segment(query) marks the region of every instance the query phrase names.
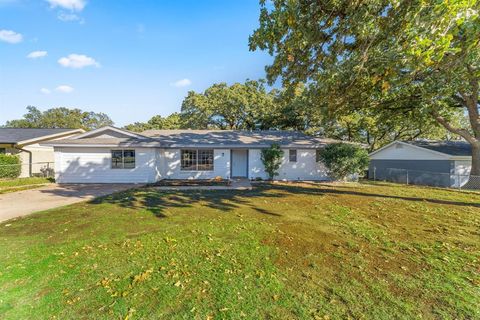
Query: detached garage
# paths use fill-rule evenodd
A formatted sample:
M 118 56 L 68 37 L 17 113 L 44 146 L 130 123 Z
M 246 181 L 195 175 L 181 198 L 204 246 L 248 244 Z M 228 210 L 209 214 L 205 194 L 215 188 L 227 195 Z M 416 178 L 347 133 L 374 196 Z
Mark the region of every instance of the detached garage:
M 462 141 L 396 141 L 370 154 L 369 179 L 382 180 L 395 182 L 446 187 L 461 187 L 468 181 L 471 167 L 471 148 L 469 143 Z

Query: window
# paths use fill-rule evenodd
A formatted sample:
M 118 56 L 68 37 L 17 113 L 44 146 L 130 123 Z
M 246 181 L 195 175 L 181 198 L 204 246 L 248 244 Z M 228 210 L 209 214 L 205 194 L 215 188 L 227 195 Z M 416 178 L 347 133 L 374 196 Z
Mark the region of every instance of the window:
M 128 169 L 135 168 L 135 150 L 124 150 L 123 153 L 123 164 L 125 169 Z
M 198 150 L 198 163 L 197 170 L 202 171 L 209 171 L 213 170 L 214 157 L 213 150 Z
M 197 150 L 181 150 L 181 170 L 187 170 L 192 171 L 196 170 L 197 166 Z
M 316 162 L 322 162 L 321 156 L 322 150 L 320 149 L 316 149 Z
M 289 151 L 289 162 L 297 162 L 297 150 L 291 149 Z
M 113 153 L 112 154 L 111 167 L 114 168 L 123 168 L 123 151 L 121 150 L 115 150 L 111 152 Z
M 135 168 L 135 150 L 112 150 L 111 153 L 111 168 L 114 169 L 128 169 Z
M 0 148 L 0 154 L 6 154 L 6 148 Z
M 190 150 L 181 150 L 181 170 L 188 171 L 212 171 L 214 168 L 214 153 L 213 149 L 201 149 L 199 150 L 194 149 Z

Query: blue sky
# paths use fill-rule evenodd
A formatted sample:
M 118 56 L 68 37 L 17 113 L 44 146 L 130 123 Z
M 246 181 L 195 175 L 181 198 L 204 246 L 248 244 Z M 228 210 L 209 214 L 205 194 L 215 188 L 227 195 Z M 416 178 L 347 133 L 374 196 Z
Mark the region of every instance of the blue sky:
M 0 0 L 0 125 L 9 120 L 19 118 L 25 113 L 26 105 L 33 105 L 42 110 L 63 106 L 108 113 L 118 127 L 137 121 L 146 121 L 155 114 L 167 115 L 180 109 L 183 98 L 189 90 L 202 91 L 214 83 L 223 81 L 229 83 L 265 77 L 264 68 L 273 59 L 263 52 L 248 52 L 248 37 L 258 25 L 259 5 L 257 0 L 204 0 L 162 1 L 130 0 Z

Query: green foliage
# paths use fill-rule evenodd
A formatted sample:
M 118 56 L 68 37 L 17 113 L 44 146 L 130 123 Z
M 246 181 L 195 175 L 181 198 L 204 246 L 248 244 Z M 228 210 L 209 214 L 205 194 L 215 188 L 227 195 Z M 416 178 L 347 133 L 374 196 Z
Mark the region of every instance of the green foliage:
M 275 96 L 276 107 L 271 111 L 275 118 L 273 125 L 275 129 L 290 129 L 303 131 L 307 133 L 347 141 L 368 144 L 370 152 L 396 140 L 412 140 L 418 138 L 423 138 L 436 140 L 451 139 L 452 135 L 430 117 L 426 117 L 416 110 L 399 110 L 395 112 L 380 112 L 376 109 L 370 108 L 362 108 L 353 112 L 344 105 L 335 109 L 329 104 L 327 99 L 320 98 L 317 85 L 305 85 L 301 83 L 290 86 L 286 89 L 276 91 Z M 457 112 L 451 119 L 457 124 L 466 118 L 461 112 Z
M 19 157 L 15 155 L 0 154 L 0 178 L 16 178 L 20 175 L 21 171 L 21 161 Z
M 367 151 L 361 147 L 353 144 L 345 143 L 328 144 L 321 152 L 320 155 L 322 161 L 330 172 L 331 177 L 337 180 L 344 180 L 348 175 L 360 174 L 367 170 L 369 162 L 369 157 Z
M 210 128 L 240 130 L 245 129 L 250 130 L 271 128 L 275 108 L 273 91 L 268 93 L 265 87 L 263 81 L 247 80 L 244 84 L 238 83 L 229 86 L 225 83 L 214 84 L 202 93 L 198 93 L 190 91 L 182 104 L 181 114 L 185 122 L 186 127 L 194 129 L 205 129 Z
M 141 122 L 138 122 L 131 124 L 125 126 L 125 129 L 135 132 L 141 132 L 147 130 L 157 130 L 176 129 L 180 129 L 184 128 L 183 122 L 180 114 L 175 112 L 166 117 L 163 117 L 159 115 L 154 116 L 149 120 L 145 123 Z
M 375 109 L 363 108 L 353 113 L 346 107 L 332 108 L 327 99 L 320 99 L 317 85 L 299 83 L 282 89 L 266 90 L 262 81 L 253 81 L 249 80 L 242 84 L 237 83 L 229 86 L 223 83 L 213 85 L 203 93 L 189 92 L 183 101 L 181 113 L 173 113 L 167 117 L 155 116 L 145 123 L 139 122 L 124 127 L 132 131 L 140 132 L 151 129 L 212 129 L 269 130 L 274 129 L 302 131 L 311 134 L 370 145 L 368 150 L 372 151 L 395 140 L 411 140 L 417 138 L 425 138 L 437 140 L 452 138 L 449 133 L 431 118 L 413 110 L 384 113 Z M 466 119 L 460 111 L 452 119 L 456 120 Z
M 369 1 L 360 5 L 353 1 L 294 1 L 275 0 L 271 2 L 261 1 L 260 25 L 250 38 L 250 49 L 266 50 L 275 57 L 273 64 L 267 67 L 267 78 L 271 82 L 281 77 L 286 88 L 296 83 L 307 82 L 312 86 L 317 99 L 325 105 L 332 114 L 344 116 L 366 115 L 374 119 L 376 123 L 385 124 L 374 140 L 381 141 L 388 128 L 392 127 L 410 137 L 429 135 L 424 129 L 436 123 L 455 136 L 461 136 L 471 144 L 474 151 L 472 174 L 480 174 L 480 127 L 479 106 L 480 50 L 478 39 L 480 32 L 480 2 L 459 0 L 449 1 Z M 369 132 L 376 132 L 375 127 L 364 123 L 358 123 L 371 128 Z M 397 123 L 384 121 L 388 119 L 401 120 Z M 468 121 L 461 119 L 468 115 Z M 421 123 L 427 124 L 422 129 Z
M 113 121 L 106 114 L 84 111 L 77 109 L 71 109 L 63 107 L 49 109 L 43 112 L 32 106 L 27 107 L 28 112 L 24 115 L 22 119 L 7 121 L 6 127 L 23 128 L 82 128 L 86 130 L 91 130 L 109 125 L 113 125 Z
M 284 153 L 278 144 L 272 144 L 269 148 L 261 150 L 261 160 L 268 175 L 270 180 L 271 180 L 278 174 L 278 170 L 281 164 L 282 158 Z
M 415 110 L 411 110 L 386 113 L 374 109 L 362 108 L 353 113 L 346 107 L 333 109 L 326 99 L 319 98 L 318 86 L 313 85 L 295 84 L 282 89 L 276 89 L 260 94 L 254 89 L 249 90 L 257 94 L 248 93 L 245 88 L 262 82 L 247 81 L 245 85 L 236 84 L 230 87 L 223 84 L 216 84 L 201 94 L 190 91 L 183 102 L 182 111 L 179 116 L 183 120 L 181 124 L 182 128 L 204 129 L 208 128 L 225 129 L 265 129 L 297 130 L 311 134 L 364 144 L 368 144 L 370 152 L 396 140 L 412 140 L 418 138 L 426 138 L 436 140 L 451 139 L 451 134 L 432 119 Z M 254 96 L 263 98 L 265 102 L 253 107 L 244 101 L 255 100 Z M 466 118 L 461 112 L 458 112 L 451 118 L 458 123 Z M 146 130 L 149 126 L 144 124 L 141 129 Z M 233 103 L 236 98 L 239 102 L 238 104 Z

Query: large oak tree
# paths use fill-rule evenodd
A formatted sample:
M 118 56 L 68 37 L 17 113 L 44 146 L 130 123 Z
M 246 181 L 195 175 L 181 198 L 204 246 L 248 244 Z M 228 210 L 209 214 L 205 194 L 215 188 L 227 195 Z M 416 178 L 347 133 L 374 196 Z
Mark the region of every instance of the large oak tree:
M 147 130 L 162 130 L 183 129 L 184 125 L 180 113 L 175 112 L 165 117 L 160 116 L 162 115 L 156 115 L 146 122 L 136 122 L 132 124 L 126 125 L 124 128 L 131 131 L 137 132 L 141 132 Z
M 229 86 L 225 83 L 221 83 L 215 84 L 208 88 L 202 93 L 197 93 L 191 90 L 182 102 L 181 113 L 186 127 L 194 129 L 205 129 L 209 128 L 237 130 L 242 129 L 252 130 L 257 129 L 268 129 L 272 127 L 275 106 L 272 93 L 267 91 L 262 81 L 248 80 L 244 83 L 235 83 Z
M 300 82 L 306 82 L 317 87 L 318 98 L 327 103 L 329 108 L 355 113 L 361 110 L 369 110 L 384 117 L 413 114 L 415 118 L 424 121 L 434 121 L 449 131 L 465 139 L 472 147 L 472 175 L 480 175 L 480 118 L 479 114 L 480 38 L 479 2 L 474 0 L 430 1 L 372 0 L 368 1 L 290 0 L 261 0 L 260 26 L 250 38 L 250 49 L 267 50 L 274 58 L 274 63 L 266 68 L 269 82 L 281 77 L 286 86 Z M 457 126 L 459 115 L 467 115 L 466 126 Z
M 99 113 L 88 111 L 83 111 L 77 108 L 68 108 L 62 107 L 52 108 L 42 112 L 37 108 L 33 106 L 27 106 L 27 112 L 22 119 L 7 121 L 6 126 L 8 127 L 23 128 L 82 128 L 86 130 L 90 130 L 109 125 L 113 125 L 113 121 L 104 113 Z

